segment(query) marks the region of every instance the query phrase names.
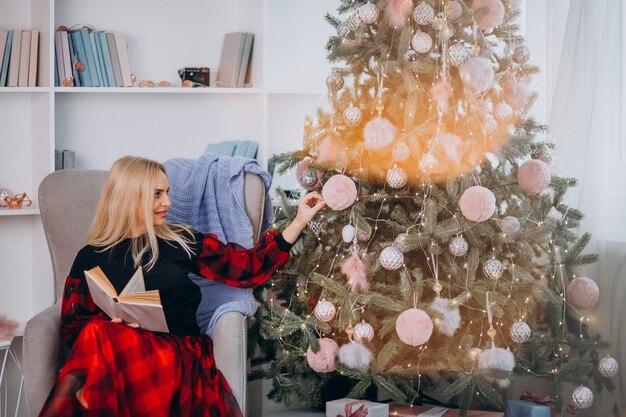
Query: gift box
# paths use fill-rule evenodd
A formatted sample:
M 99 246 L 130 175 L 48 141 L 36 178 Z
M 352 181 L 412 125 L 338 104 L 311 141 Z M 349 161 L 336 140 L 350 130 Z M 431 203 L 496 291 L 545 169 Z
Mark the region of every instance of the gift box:
M 540 404 L 534 402 L 523 400 L 507 400 L 506 413 L 505 413 L 507 417 L 552 417 L 552 410 L 549 406 Z
M 356 400 L 347 398 L 326 402 L 326 417 L 349 417 L 355 415 L 355 417 L 361 415 L 356 411 L 363 406 L 367 411 L 367 417 L 389 417 L 389 404 L 385 404 L 362 400 Z
M 412 406 L 408 404 L 390 404 L 389 409 L 389 417 L 457 417 L 461 414 L 459 409 L 448 409 L 443 407 L 423 406 Z M 505 414 L 501 412 L 474 410 L 468 410 L 467 417 L 504 417 Z

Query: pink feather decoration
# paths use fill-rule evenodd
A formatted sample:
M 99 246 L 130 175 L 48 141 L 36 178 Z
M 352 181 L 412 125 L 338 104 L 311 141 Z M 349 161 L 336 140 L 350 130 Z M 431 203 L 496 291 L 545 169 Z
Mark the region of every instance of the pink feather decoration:
M 411 14 L 413 7 L 412 0 L 389 0 L 385 10 L 388 19 L 391 25 L 394 26 L 403 27 L 407 22 L 407 17 Z
M 359 291 L 369 291 L 370 286 L 367 277 L 367 267 L 355 250 L 350 257 L 343 263 L 341 270 L 347 277 L 347 281 L 349 289 L 354 292 Z
M 4 315 L 0 315 L 0 340 L 11 340 L 13 336 L 16 329 L 18 328 L 19 324 L 18 322 L 9 319 Z

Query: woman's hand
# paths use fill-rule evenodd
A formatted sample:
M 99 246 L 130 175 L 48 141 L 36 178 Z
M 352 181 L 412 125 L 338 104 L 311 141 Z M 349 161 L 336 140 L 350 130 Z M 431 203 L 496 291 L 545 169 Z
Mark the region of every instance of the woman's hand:
M 309 222 L 321 209 L 325 207 L 325 203 L 322 196 L 316 192 L 311 192 L 301 198 L 298 204 L 298 210 L 294 221 L 283 230 L 282 235 L 285 240 L 290 243 L 294 243 L 304 228 Z
M 137 329 L 141 327 L 140 326 L 138 323 L 126 323 L 120 318 L 114 318 L 110 320 L 115 323 L 125 324 L 129 327 Z

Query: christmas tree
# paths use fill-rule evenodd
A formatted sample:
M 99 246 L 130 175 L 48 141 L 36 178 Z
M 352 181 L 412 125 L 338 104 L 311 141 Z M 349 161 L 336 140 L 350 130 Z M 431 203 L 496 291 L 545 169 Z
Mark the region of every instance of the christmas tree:
M 546 128 L 527 115 L 535 98 L 528 84 L 538 69 L 529 64 L 529 53 L 516 21 L 520 13 L 516 0 L 343 0 L 338 8 L 339 17 L 326 16 L 338 33 L 327 42 L 328 58 L 334 68 L 327 80 L 329 106 L 305 121 L 303 149 L 273 157 L 281 170 L 295 176 L 305 190 L 321 190 L 329 209 L 314 221 L 296 246 L 298 252 L 265 292 L 250 339 L 257 342 L 256 355 L 272 359 L 270 366 L 254 372 L 252 376 L 273 378 L 272 399 L 289 403 L 295 397 L 307 405 L 323 402 L 324 387 L 338 378 L 348 379 L 351 398 L 363 398 L 371 386 L 394 401 L 415 403 L 443 384 L 447 400 L 465 409 L 478 405 L 503 408 L 502 390 L 514 376 L 531 374 L 554 382 L 552 396 L 559 406 L 590 407 L 593 395 L 588 382 L 594 380 L 594 389 L 614 388 L 610 379 L 617 371 L 617 362 L 599 353 L 609 345 L 588 331 L 584 312 L 598 300 L 598 288 L 592 279 L 578 275 L 578 267 L 597 261 L 597 255 L 583 253 L 591 236 L 577 233 L 583 213 L 563 203 L 567 189 L 576 185 L 575 179 L 552 176 L 548 166 L 554 154 L 553 145 L 544 141 Z M 283 220 L 274 225 L 278 230 L 295 215 L 283 192 Z

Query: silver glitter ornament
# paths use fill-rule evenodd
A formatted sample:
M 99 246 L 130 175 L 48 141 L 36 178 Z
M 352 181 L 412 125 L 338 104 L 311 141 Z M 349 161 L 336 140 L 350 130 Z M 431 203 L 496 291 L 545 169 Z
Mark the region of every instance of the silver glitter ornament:
M 612 377 L 616 375 L 618 371 L 619 366 L 616 360 L 610 356 L 606 356 L 599 361 L 598 365 L 598 369 L 601 374 L 606 377 Z
M 453 238 L 449 245 L 449 249 L 452 254 L 457 257 L 462 256 L 466 254 L 468 250 L 468 245 L 466 240 L 462 236 L 458 236 Z
M 459 43 L 455 43 L 448 48 L 448 59 L 451 65 L 457 67 L 462 64 L 469 59 L 470 55 L 469 51 L 467 49 L 463 44 Z
M 463 8 L 460 2 L 455 0 L 451 0 L 446 3 L 444 7 L 444 11 L 447 18 L 452 21 L 457 19 L 462 16 L 463 12 Z
M 421 31 L 417 31 L 414 35 L 411 40 L 411 45 L 412 49 L 419 53 L 424 53 L 428 52 L 431 48 L 433 43 L 432 38 L 426 33 Z
M 528 324 L 521 320 L 516 322 L 511 326 L 510 331 L 510 335 L 512 340 L 517 343 L 523 343 L 527 342 L 530 338 L 532 332 Z
M 516 217 L 508 216 L 501 220 L 500 228 L 502 232 L 508 235 L 513 236 L 517 234 L 520 230 L 521 226 L 519 221 Z
M 497 120 L 503 121 L 508 119 L 509 118 L 513 115 L 513 109 L 508 103 L 502 102 L 496 106 L 494 113 Z
M 345 22 L 341 22 L 337 27 L 337 32 L 340 37 L 344 38 L 350 33 L 350 29 L 347 23 Z
M 375 333 L 373 327 L 368 323 L 363 320 L 355 326 L 353 336 L 355 341 L 360 342 L 371 341 L 374 337 Z
M 515 63 L 520 64 L 524 64 L 529 61 L 530 55 L 529 51 L 526 46 L 520 45 L 522 46 L 517 46 L 514 50 L 512 55 L 512 59 Z
M 593 393 L 588 387 L 584 386 L 578 386 L 573 392 L 571 398 L 572 403 L 576 408 L 581 409 L 585 409 L 590 407 L 593 403 Z
M 498 124 L 496 120 L 492 115 L 488 114 L 484 117 L 482 127 L 484 134 L 488 134 L 492 133 L 496 131 L 498 127 Z
M 323 220 L 319 221 L 311 220 L 308 224 L 309 229 L 314 233 L 317 238 L 319 238 L 321 234 L 325 231 L 327 226 L 327 222 Z
M 316 170 L 308 168 L 300 173 L 299 181 L 302 186 L 306 188 L 314 187 L 318 183 L 319 179 Z
M 401 251 L 396 248 L 395 246 L 391 245 L 382 250 L 379 259 L 381 266 L 388 270 L 396 270 L 400 268 L 404 263 L 404 256 Z
M 398 189 L 406 185 L 407 181 L 407 174 L 402 168 L 396 167 L 391 169 L 387 172 L 386 179 L 387 184 L 394 189 Z
M 327 78 L 326 81 L 328 88 L 332 90 L 340 90 L 344 85 L 344 81 L 342 76 L 336 71 L 332 71 Z
M 413 12 L 413 18 L 415 22 L 419 25 L 426 25 L 431 23 L 434 18 L 435 14 L 434 9 L 429 5 L 424 2 L 422 2 L 416 6 Z
M 379 15 L 379 11 L 377 6 L 369 2 L 360 7 L 358 10 L 358 15 L 361 21 L 367 24 L 371 24 L 375 23 L 378 19 Z
M 394 244 L 392 244 L 402 252 L 406 251 L 405 241 L 407 237 L 407 233 L 401 233 L 394 240 Z
M 448 40 L 453 37 L 453 36 L 455 32 L 453 27 L 449 25 L 445 25 L 442 29 L 439 34 L 439 37 L 444 40 Z
M 493 257 L 484 263 L 484 272 L 485 276 L 493 280 L 497 280 L 503 275 L 504 271 L 504 267 L 502 263 L 498 260 Z
M 328 322 L 335 317 L 336 309 L 334 305 L 330 302 L 322 298 L 317 304 L 313 312 L 315 317 L 320 321 L 324 322 Z
M 435 30 L 440 31 L 444 28 L 445 23 L 445 19 L 442 14 L 438 14 L 432 21 L 432 26 Z
M 358 14 L 359 13 L 354 13 L 349 17 L 347 21 L 348 27 L 351 31 L 357 31 L 360 26 L 362 22 Z
M 361 122 L 362 114 L 361 110 L 357 107 L 350 105 L 350 107 L 346 108 L 343 113 L 346 124 L 351 127 L 355 127 Z

